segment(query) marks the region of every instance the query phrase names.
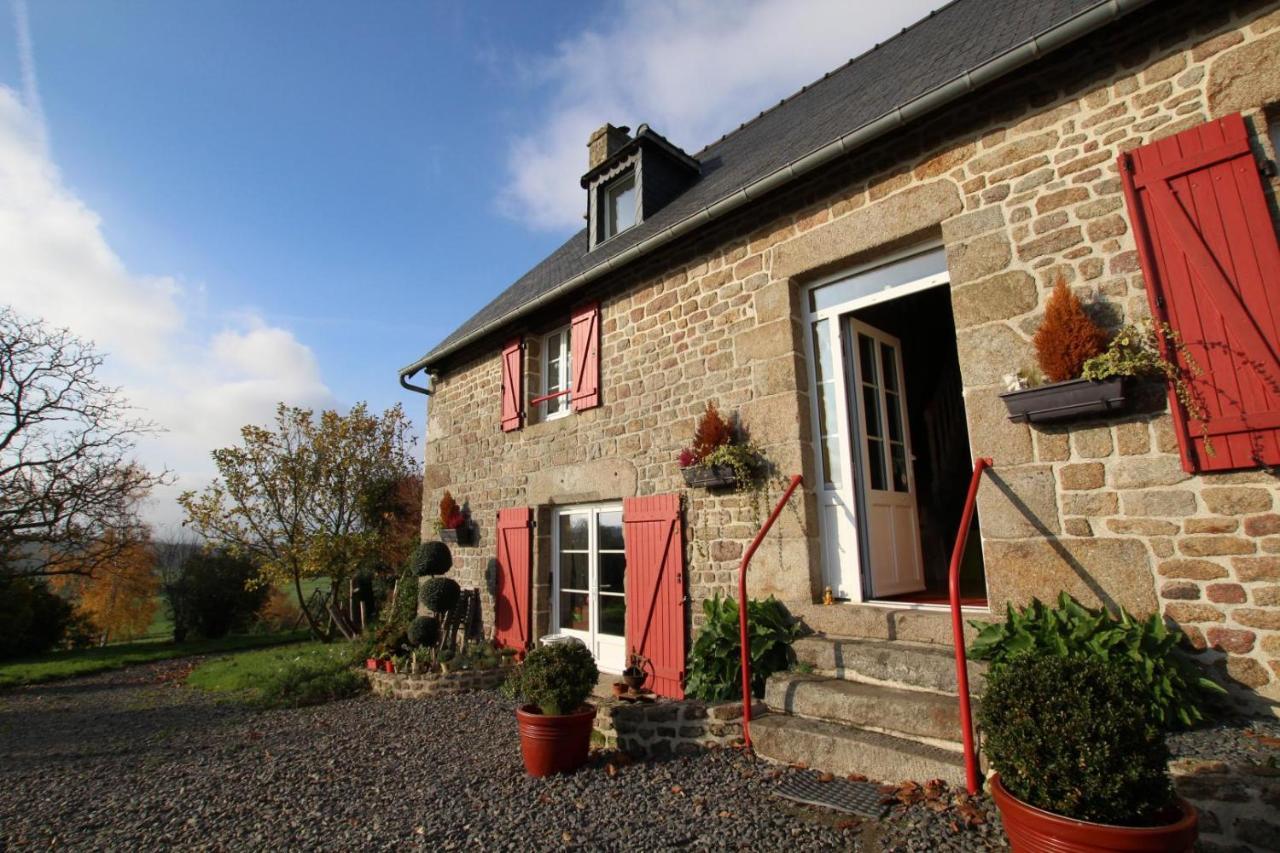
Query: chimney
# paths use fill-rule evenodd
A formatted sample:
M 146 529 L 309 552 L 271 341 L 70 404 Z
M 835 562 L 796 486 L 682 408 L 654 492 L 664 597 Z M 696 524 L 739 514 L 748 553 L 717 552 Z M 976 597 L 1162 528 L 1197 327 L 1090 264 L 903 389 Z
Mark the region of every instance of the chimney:
M 629 127 L 624 126 L 616 127 L 610 124 L 606 124 L 591 134 L 588 142 L 589 156 L 588 172 L 608 159 L 630 140 Z

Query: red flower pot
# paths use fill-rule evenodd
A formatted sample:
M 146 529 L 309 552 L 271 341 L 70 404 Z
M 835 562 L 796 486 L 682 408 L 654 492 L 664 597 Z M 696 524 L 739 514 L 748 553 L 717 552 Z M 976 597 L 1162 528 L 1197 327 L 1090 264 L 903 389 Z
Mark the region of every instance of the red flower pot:
M 543 777 L 558 773 L 570 772 L 582 766 L 587 760 L 596 707 L 585 703 L 578 712 L 565 715 L 544 715 L 536 706 L 527 705 L 517 708 L 516 713 L 520 734 L 522 755 L 527 772 L 534 777 Z
M 395 672 L 394 662 L 390 660 L 386 660 L 381 662 L 382 669 L 385 673 L 392 674 Z
M 998 774 L 993 774 L 988 784 L 1014 853 L 1109 853 L 1116 850 L 1132 853 L 1192 853 L 1198 833 L 1198 814 L 1186 800 L 1178 799 L 1179 819 L 1171 824 L 1151 827 L 1130 827 L 1107 825 L 1072 819 L 1033 807 L 1012 795 L 1002 784 Z
M 366 669 L 373 671 L 377 671 L 379 668 L 379 661 L 375 658 L 367 658 L 366 661 Z

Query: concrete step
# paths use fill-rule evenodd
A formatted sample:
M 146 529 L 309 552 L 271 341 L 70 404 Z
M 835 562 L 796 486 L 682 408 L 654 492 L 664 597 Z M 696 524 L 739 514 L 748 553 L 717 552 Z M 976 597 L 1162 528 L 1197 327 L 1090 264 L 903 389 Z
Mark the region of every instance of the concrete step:
M 956 785 L 964 784 L 963 754 L 909 740 L 820 720 L 777 714 L 770 714 L 751 723 L 751 734 L 756 753 L 769 760 L 789 764 L 802 763 L 811 768 L 843 776 L 856 772 L 876 781 L 898 782 L 910 779 L 921 781 L 940 778 Z
M 818 673 L 852 681 L 894 685 L 955 695 L 957 691 L 954 653 L 950 647 L 894 640 L 859 639 L 824 635 L 813 635 L 797 640 L 793 646 L 797 661 L 811 667 Z M 971 695 L 977 695 L 982 689 L 987 667 L 984 662 L 969 661 L 968 668 Z
M 768 678 L 764 702 L 773 711 L 910 737 L 942 742 L 954 742 L 958 749 L 962 735 L 957 697 L 949 695 L 856 682 L 825 676 L 794 673 L 779 673 Z

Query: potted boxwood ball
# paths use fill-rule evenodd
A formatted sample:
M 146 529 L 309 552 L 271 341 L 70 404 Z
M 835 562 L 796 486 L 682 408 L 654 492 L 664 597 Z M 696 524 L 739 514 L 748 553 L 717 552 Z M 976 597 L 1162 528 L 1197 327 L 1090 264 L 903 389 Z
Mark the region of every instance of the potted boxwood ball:
M 1014 853 L 1041 851 L 1193 851 L 1199 818 L 1193 807 L 1175 794 L 1167 767 L 1169 755 L 1161 728 L 1149 713 L 1146 696 L 1127 666 L 1085 657 L 1063 657 L 1039 652 L 1019 656 L 991 668 L 978 712 L 988 757 L 995 771 L 989 785 Z
M 452 556 L 448 546 L 441 542 L 432 541 L 420 543 L 416 546 L 410 558 L 410 565 L 418 577 L 444 575 L 452 566 Z
M 598 668 L 589 650 L 577 639 L 540 646 L 529 652 L 512 686 L 525 703 L 516 709 L 523 760 L 528 774 L 537 777 L 572 771 L 583 765 L 587 760 L 596 708 L 585 702 L 598 681 Z

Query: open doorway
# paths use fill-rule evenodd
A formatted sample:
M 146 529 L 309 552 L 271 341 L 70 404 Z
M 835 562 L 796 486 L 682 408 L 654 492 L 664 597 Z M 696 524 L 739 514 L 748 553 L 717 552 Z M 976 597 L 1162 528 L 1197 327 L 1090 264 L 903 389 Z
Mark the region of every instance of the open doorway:
M 921 603 L 946 603 L 949 565 L 972 469 L 949 288 L 933 287 L 857 310 L 850 315 L 857 345 L 865 350 L 868 329 L 881 343 L 880 373 L 898 392 L 881 391 L 882 405 L 863 404 L 863 412 L 882 408 L 890 479 L 911 487 L 921 567 L 917 589 L 878 588 L 873 579 L 871 594 L 874 599 Z M 961 592 L 964 605 L 986 606 L 985 580 L 975 513 L 961 572 Z M 878 560 L 876 541 L 884 537 L 883 524 L 873 506 L 867 505 L 866 522 L 882 529 L 866 531 L 863 550 L 864 564 Z M 874 503 L 878 476 L 873 470 L 861 485 L 868 505 Z M 890 362 L 895 356 L 900 362 L 898 380 L 890 376 Z M 859 390 L 864 396 L 873 389 L 862 376 Z M 867 441 L 858 446 L 870 456 Z

